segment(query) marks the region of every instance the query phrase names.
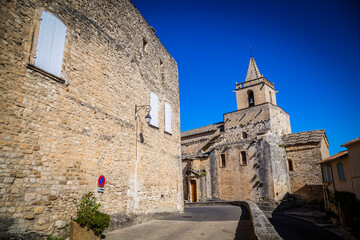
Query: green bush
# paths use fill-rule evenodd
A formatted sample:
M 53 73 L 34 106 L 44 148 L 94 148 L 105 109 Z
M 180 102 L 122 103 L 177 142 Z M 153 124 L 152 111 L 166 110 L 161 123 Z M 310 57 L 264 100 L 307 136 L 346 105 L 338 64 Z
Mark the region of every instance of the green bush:
M 102 232 L 108 227 L 110 223 L 110 218 L 108 214 L 102 213 L 98 210 L 101 204 L 97 203 L 96 203 L 94 195 L 92 192 L 88 192 L 90 193 L 86 194 L 82 197 L 80 202 L 74 201 L 77 211 L 77 217 L 73 220 L 76 222 L 80 224 L 80 226 L 84 227 L 86 226 L 90 229 L 94 231 L 94 232 L 97 236 L 101 236 Z
M 61 237 L 57 237 L 47 236 L 47 239 L 45 240 L 64 240 L 67 238 L 65 236 Z

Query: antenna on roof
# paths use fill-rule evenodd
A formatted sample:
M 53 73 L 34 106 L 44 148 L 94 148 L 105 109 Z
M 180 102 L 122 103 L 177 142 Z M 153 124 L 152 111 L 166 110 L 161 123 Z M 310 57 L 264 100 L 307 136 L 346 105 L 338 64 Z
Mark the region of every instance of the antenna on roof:
M 251 44 L 249 48 L 250 48 L 250 57 L 252 57 L 252 55 Z

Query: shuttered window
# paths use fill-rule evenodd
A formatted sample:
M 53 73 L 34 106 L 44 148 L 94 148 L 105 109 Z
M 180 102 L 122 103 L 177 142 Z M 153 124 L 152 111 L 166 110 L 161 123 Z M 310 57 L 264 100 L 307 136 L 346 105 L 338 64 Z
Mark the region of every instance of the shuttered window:
M 40 68 L 60 78 L 61 76 L 62 64 L 66 33 L 66 26 L 58 19 L 53 15 L 43 10 L 38 39 L 36 55 L 35 60 L 35 65 Z
M 322 177 L 322 181 L 325 182 L 327 182 L 326 177 L 326 175 L 325 166 L 321 166 Z
M 326 166 L 326 172 L 327 178 L 327 182 L 332 182 L 331 179 L 331 171 L 330 166 Z
M 150 113 L 151 117 L 152 118 L 150 123 L 152 126 L 159 127 L 158 122 L 158 97 L 155 93 L 151 92 L 150 97 L 150 103 L 151 109 Z
M 165 102 L 165 130 L 167 133 L 171 133 L 171 105 L 167 102 Z
M 341 180 L 345 180 L 345 176 L 344 172 L 343 165 L 342 163 L 338 163 L 337 165 L 339 178 Z

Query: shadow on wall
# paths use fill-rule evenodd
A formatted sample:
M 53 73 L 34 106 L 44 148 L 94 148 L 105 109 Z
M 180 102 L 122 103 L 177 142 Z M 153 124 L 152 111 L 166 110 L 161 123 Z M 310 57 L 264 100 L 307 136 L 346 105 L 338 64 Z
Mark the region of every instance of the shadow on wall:
M 290 195 L 290 193 L 286 193 L 278 207 L 273 211 L 276 212 L 283 210 L 294 208 L 304 207 L 316 209 L 321 210 L 323 210 L 324 206 L 324 201 L 322 191 L 322 185 L 305 185 Z
M 245 239 L 254 240 L 252 239 L 257 239 L 255 234 L 254 232 L 254 228 L 252 223 L 251 216 L 249 211 L 245 206 L 241 205 L 240 206 L 241 210 L 242 214 L 241 213 L 240 219 L 238 223 L 234 240 Z

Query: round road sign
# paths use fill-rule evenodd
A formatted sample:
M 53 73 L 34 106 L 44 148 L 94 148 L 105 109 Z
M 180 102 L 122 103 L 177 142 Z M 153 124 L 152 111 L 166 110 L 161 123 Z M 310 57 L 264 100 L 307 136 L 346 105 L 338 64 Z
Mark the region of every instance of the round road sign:
M 104 187 L 105 181 L 105 177 L 102 175 L 101 175 L 98 180 L 98 186 L 100 187 Z

